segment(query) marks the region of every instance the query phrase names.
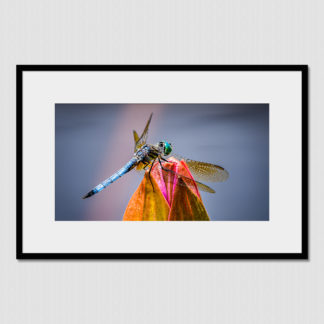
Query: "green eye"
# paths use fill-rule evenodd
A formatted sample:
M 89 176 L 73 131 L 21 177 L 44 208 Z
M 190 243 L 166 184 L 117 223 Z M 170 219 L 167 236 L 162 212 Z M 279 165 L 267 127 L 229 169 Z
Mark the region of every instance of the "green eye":
M 165 155 L 169 155 L 171 153 L 172 149 L 171 145 L 167 142 L 164 142 L 164 153 Z

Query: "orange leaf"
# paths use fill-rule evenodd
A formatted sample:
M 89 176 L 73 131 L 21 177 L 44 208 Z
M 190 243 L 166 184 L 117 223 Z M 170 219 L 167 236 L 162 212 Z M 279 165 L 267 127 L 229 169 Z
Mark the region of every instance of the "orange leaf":
M 154 191 L 149 179 L 148 173 L 146 171 L 144 178 L 129 202 L 124 215 L 123 220 L 128 221 L 139 221 L 154 220 L 159 221 L 168 220 L 169 209 L 170 209 L 168 202 L 165 199 L 162 193 L 159 189 L 156 181 L 151 175 L 151 179 L 155 189 Z

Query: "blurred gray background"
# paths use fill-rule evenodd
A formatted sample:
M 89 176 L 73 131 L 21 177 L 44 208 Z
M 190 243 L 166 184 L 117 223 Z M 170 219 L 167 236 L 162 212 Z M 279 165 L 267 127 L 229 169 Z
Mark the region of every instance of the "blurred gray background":
M 55 116 L 55 220 L 121 220 L 129 200 L 140 183 L 143 176 L 133 170 L 95 196 L 85 200 L 80 199 L 84 194 L 111 175 L 121 167 L 132 157 L 134 144 L 132 133 L 133 128 L 141 135 L 151 111 L 153 115 L 149 131 L 148 142 L 153 144 L 161 140 L 172 142 L 174 152 L 189 158 L 217 164 L 227 169 L 231 176 L 225 183 L 207 183 L 216 190 L 216 194 L 201 192 L 202 198 L 211 220 L 233 221 L 246 220 L 259 220 L 264 221 L 269 219 L 269 104 L 56 104 Z

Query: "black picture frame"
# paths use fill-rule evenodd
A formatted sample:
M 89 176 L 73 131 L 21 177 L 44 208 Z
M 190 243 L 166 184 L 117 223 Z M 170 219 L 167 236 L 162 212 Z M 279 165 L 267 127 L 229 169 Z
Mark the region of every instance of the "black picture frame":
M 17 65 L 16 68 L 16 258 L 19 259 L 130 259 L 159 260 L 164 259 L 174 260 L 193 259 L 200 260 L 214 259 L 231 260 L 265 260 L 269 259 L 286 260 L 307 260 L 309 256 L 308 237 L 308 65 Z M 302 247 L 300 253 L 27 253 L 23 252 L 23 72 L 27 71 L 296 71 L 301 72 L 302 78 L 302 137 L 301 141 L 302 149 L 302 155 L 301 157 L 302 167 Z

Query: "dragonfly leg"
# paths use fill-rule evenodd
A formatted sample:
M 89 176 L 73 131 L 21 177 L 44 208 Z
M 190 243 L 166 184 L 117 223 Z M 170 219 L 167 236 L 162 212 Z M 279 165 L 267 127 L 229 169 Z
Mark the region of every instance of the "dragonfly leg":
M 165 171 L 173 173 L 173 174 L 177 175 L 178 174 L 174 171 L 163 167 L 163 166 L 159 157 L 158 156 L 159 163 L 161 167 L 162 170 Z M 166 162 L 170 162 L 172 161 L 168 161 Z
M 154 187 L 151 177 L 151 171 L 153 166 L 156 159 L 154 159 L 151 165 L 149 172 L 149 177 L 153 190 L 154 193 L 155 191 L 154 192 Z
M 165 160 L 161 157 L 161 159 L 160 159 L 158 156 L 158 160 L 160 165 L 162 169 L 162 170 L 170 172 L 173 172 L 171 170 L 164 168 L 161 162 L 161 160 L 162 159 L 163 160 Z M 167 161 L 166 159 L 166 162 L 170 162 L 172 161 Z
M 168 159 L 164 159 L 162 156 L 159 158 L 165 162 L 171 163 L 175 163 L 177 162 L 166 160 Z

